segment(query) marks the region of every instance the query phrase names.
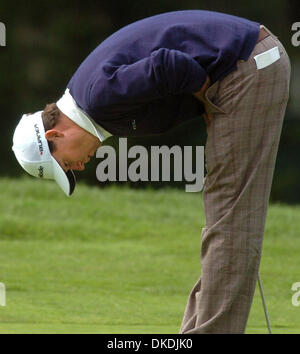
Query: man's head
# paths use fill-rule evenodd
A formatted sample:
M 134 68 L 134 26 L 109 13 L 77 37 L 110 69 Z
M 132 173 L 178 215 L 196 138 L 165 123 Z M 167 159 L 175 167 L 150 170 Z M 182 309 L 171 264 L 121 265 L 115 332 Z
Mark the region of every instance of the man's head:
M 59 110 L 56 104 L 52 102 L 52 104 L 47 105 L 42 114 L 42 118 L 45 131 L 45 136 L 48 142 L 50 152 L 56 160 L 65 171 L 72 170 L 83 170 L 85 163 L 87 163 L 94 154 L 101 144 L 99 139 L 75 123 Z
M 13 150 L 20 165 L 30 174 L 36 177 L 50 179 L 54 179 L 68 196 L 73 193 L 75 186 L 75 177 L 72 170 L 83 170 L 85 165 L 100 146 L 103 137 L 86 114 L 78 107 L 67 89 L 65 93 L 58 102 L 47 105 L 44 110 L 31 114 L 24 114 L 16 127 L 13 138 Z

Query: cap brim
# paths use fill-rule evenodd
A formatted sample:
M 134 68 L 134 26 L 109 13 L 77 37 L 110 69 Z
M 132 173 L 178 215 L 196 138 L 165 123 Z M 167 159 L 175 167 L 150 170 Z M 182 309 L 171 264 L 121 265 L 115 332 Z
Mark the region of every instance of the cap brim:
M 66 195 L 69 196 L 74 192 L 75 187 L 76 183 L 76 179 L 74 174 L 72 170 L 67 171 L 66 173 L 59 164 L 51 154 L 51 157 L 53 165 L 53 175 L 54 179 Z

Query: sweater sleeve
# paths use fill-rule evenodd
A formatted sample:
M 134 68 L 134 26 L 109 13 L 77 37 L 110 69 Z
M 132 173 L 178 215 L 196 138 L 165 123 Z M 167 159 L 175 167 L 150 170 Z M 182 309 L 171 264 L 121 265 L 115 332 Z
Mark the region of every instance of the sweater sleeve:
M 207 76 L 206 72 L 197 61 L 190 56 L 180 51 L 162 48 L 153 52 L 150 56 L 128 65 L 118 65 L 118 60 L 107 63 L 102 67 L 100 72 L 96 75 L 91 87 L 89 97 L 89 106 L 92 111 L 103 108 L 103 109 L 116 106 L 125 110 L 129 109 L 129 106 L 134 106 L 170 95 L 183 94 L 190 94 L 199 91 L 203 85 Z

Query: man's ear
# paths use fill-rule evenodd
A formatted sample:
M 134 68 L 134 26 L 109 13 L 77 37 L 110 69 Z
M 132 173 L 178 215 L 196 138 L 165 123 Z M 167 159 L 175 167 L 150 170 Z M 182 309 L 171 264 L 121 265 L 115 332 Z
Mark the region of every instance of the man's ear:
M 58 130 L 54 129 L 51 129 L 45 132 L 45 136 L 48 141 L 55 141 L 56 139 L 64 137 L 64 134 Z

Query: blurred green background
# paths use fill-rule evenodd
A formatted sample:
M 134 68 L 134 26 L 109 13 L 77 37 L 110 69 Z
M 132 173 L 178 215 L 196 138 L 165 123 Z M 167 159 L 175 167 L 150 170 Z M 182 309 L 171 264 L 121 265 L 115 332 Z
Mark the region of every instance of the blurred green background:
M 185 9 L 203 9 L 224 12 L 244 17 L 265 24 L 280 38 L 291 58 L 292 68 L 291 96 L 284 125 L 271 196 L 271 200 L 292 203 L 300 203 L 300 178 L 299 155 L 300 125 L 300 47 L 294 47 L 291 42 L 292 32 L 292 23 L 300 21 L 300 0 L 245 1 L 199 0 L 165 0 L 144 2 L 136 0 L 70 1 L 66 0 L 46 2 L 34 0 L 16 3 L 8 0 L 2 0 L 0 4 L 0 21 L 6 25 L 6 47 L 0 47 L 1 78 L 0 83 L 0 98 L 2 129 L 2 137 L 0 141 L 0 151 L 2 159 L 0 177 L 22 176 L 24 172 L 18 164 L 11 149 L 11 142 L 14 128 L 23 113 L 34 112 L 43 108 L 46 104 L 57 100 L 62 94 L 70 78 L 85 57 L 105 38 L 123 26 L 142 18 L 164 12 Z M 205 145 L 205 126 L 201 118 L 195 116 L 195 119 L 187 123 L 183 128 L 158 137 L 142 137 L 129 139 L 129 144 L 149 145 Z M 94 160 L 86 170 L 78 175 L 78 179 L 89 184 L 95 184 L 100 187 L 105 186 L 97 181 L 95 173 L 98 160 Z M 116 145 L 118 140 L 115 136 L 107 140 L 106 144 Z M 154 183 L 154 187 L 161 187 L 168 183 Z

